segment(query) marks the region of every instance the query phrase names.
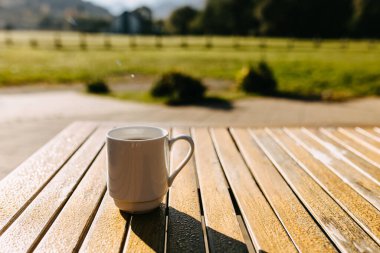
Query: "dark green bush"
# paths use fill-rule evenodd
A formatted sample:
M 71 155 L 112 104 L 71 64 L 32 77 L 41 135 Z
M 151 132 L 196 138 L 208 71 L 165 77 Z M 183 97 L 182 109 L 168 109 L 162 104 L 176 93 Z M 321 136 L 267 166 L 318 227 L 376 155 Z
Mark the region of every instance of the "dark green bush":
M 99 94 L 107 94 L 111 91 L 104 80 L 94 80 L 96 81 L 91 81 L 87 82 L 86 87 L 88 93 Z
M 151 95 L 155 97 L 166 97 L 169 103 L 192 103 L 197 102 L 203 99 L 205 94 L 206 88 L 201 81 L 185 74 L 180 73 L 176 72 L 170 72 L 162 75 L 159 80 L 155 82 L 151 91 Z
M 266 95 L 272 95 L 276 93 L 277 86 L 277 82 L 268 64 L 264 62 L 260 62 L 257 66 L 252 66 L 243 68 L 237 75 L 237 83 L 238 89 L 243 91 L 247 93 L 256 93 Z

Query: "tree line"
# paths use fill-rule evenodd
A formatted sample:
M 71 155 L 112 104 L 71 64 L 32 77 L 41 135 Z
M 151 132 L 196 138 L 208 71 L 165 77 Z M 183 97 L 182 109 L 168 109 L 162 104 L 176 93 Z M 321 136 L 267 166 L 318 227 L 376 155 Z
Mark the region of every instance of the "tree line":
M 380 38 L 380 0 L 374 0 L 208 0 L 204 10 L 197 10 L 188 6 L 181 7 L 173 11 L 167 20 L 156 22 L 156 26 L 163 33 L 179 34 L 183 35 L 190 34 L 234 35 L 278 36 L 308 38 L 339 38 L 343 37 Z

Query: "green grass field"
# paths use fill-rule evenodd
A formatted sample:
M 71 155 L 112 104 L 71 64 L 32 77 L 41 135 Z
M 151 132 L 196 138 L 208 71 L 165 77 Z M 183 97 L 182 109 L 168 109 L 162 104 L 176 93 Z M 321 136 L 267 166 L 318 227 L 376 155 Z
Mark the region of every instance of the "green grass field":
M 320 45 L 311 40 L 267 39 L 227 37 L 215 37 L 211 38 L 197 37 L 180 38 L 176 37 L 164 37 L 160 39 L 153 37 L 140 37 L 114 36 L 108 37 L 112 48 L 105 47 L 104 35 L 86 35 L 85 50 L 80 47 L 80 35 L 73 33 L 62 33 L 58 36 L 51 32 L 18 32 L 2 33 L 0 35 L 0 86 L 37 83 L 67 83 L 82 82 L 90 79 L 126 76 L 133 74 L 156 75 L 169 70 L 179 70 L 200 78 L 210 78 L 234 80 L 237 71 L 243 67 L 263 59 L 273 68 L 281 92 L 302 96 L 322 95 L 330 98 L 337 99 L 380 94 L 380 44 L 367 41 L 322 41 Z M 57 50 L 54 45 L 58 39 L 63 47 Z M 38 45 L 31 45 L 31 39 Z M 211 43 L 211 47 L 206 47 L 207 43 Z

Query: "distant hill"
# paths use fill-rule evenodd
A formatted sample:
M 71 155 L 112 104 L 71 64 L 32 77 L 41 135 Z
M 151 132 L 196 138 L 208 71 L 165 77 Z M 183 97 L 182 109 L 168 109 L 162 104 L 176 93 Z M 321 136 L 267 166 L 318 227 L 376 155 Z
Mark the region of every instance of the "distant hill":
M 40 24 L 43 20 L 51 20 L 62 23 L 66 20 L 70 20 L 73 18 L 80 17 L 91 18 L 91 17 L 103 19 L 111 19 L 112 15 L 105 9 L 88 2 L 84 2 L 80 0 L 0 0 L 0 28 L 3 28 L 34 29 L 38 28 Z

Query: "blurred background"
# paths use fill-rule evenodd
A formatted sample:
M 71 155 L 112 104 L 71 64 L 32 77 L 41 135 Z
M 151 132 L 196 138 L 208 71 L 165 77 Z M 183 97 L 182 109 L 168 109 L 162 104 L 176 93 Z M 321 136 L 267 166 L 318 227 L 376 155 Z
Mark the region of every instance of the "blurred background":
M 379 125 L 380 119 L 380 28 L 380 0 L 143 0 L 0 0 L 0 179 L 68 124 L 77 120 L 113 120 L 136 124 L 204 126 L 216 125 L 285 126 L 318 126 Z

